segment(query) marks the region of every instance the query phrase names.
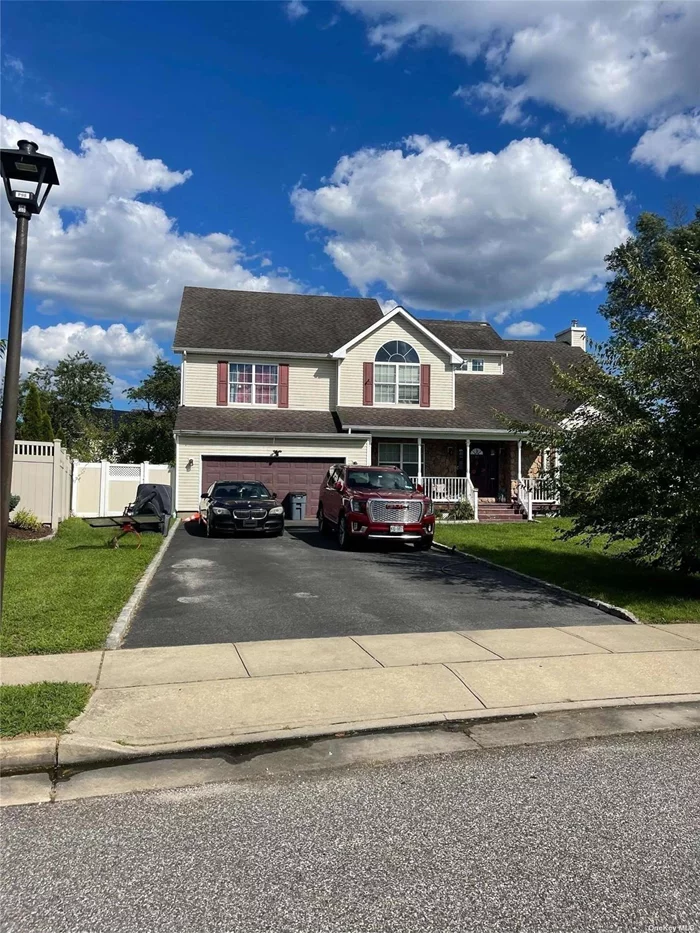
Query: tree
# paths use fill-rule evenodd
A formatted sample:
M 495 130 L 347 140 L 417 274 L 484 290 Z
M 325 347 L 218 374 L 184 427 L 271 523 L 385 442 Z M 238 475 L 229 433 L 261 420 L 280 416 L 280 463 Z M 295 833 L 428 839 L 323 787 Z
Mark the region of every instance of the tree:
M 109 451 L 110 429 L 96 413 L 100 406 L 111 400 L 111 388 L 113 381 L 104 364 L 91 360 L 87 353 L 80 351 L 58 362 L 55 367 L 46 366 L 40 367 L 28 376 L 22 386 L 23 403 L 32 385 L 36 388 L 43 408 L 48 414 L 55 431 L 55 436 L 61 438 L 72 456 L 85 460 L 97 459 Z
M 608 298 L 599 310 L 610 326 L 611 336 L 578 365 L 566 370 L 555 367 L 554 384 L 570 405 L 559 411 L 538 410 L 535 424 L 509 424 L 510 428 L 526 431 L 529 441 L 538 447 L 558 447 L 561 455 L 560 488 L 574 519 L 566 538 L 581 534 L 634 542 L 630 555 L 636 560 L 685 573 L 700 572 L 700 304 L 700 210 L 690 223 L 671 228 L 658 215 L 641 214 L 636 226 L 637 235 L 614 250 L 606 260 L 613 277 L 608 286 Z
M 178 367 L 158 357 L 151 371 L 142 382 L 125 393 L 131 401 L 140 402 L 146 406 L 128 413 L 120 422 L 115 443 L 118 459 L 124 462 L 140 462 L 145 460 L 158 463 L 173 463 L 175 454 L 173 432 L 180 395 L 180 375 Z
M 22 410 L 22 419 L 17 436 L 26 440 L 53 441 L 55 435 L 49 414 L 44 410 L 38 388 L 34 383 L 30 383 L 23 399 Z

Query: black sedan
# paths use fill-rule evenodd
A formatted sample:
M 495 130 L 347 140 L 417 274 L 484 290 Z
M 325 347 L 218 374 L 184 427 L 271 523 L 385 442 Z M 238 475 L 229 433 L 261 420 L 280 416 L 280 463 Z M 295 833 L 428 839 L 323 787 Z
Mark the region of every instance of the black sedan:
M 271 493 L 264 484 L 254 481 L 218 481 L 213 484 L 200 500 L 200 524 L 206 527 L 206 533 L 209 538 L 220 531 L 236 532 L 241 531 L 262 533 L 272 535 L 281 535 L 284 530 L 284 509 L 277 501 L 275 493 Z

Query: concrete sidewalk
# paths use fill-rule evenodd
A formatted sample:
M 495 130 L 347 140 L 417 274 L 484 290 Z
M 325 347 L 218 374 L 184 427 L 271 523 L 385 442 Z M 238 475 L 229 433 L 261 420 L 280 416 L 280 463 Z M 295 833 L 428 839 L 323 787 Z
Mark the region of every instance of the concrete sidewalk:
M 52 746 L 55 764 L 64 765 L 307 735 L 574 708 L 700 698 L 700 624 L 654 626 L 602 625 L 305 639 L 111 651 L 82 654 L 2 659 L 3 683 L 69 680 L 91 683 L 97 688 L 87 708 L 56 745 L 56 739 L 31 739 L 46 755 Z M 21 740 L 2 742 L 6 767 L 12 767 L 12 750 Z

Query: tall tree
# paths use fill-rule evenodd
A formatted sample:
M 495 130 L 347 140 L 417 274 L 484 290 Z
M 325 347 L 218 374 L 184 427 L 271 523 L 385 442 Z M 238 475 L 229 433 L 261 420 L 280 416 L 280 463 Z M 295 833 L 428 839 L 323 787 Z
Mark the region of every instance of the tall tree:
M 96 413 L 97 408 L 111 400 L 111 388 L 113 381 L 104 364 L 94 361 L 82 350 L 61 360 L 55 367 L 46 366 L 40 367 L 28 376 L 22 387 L 24 398 L 32 384 L 37 388 L 43 409 L 48 413 L 55 431 L 55 436 L 61 438 L 71 454 L 79 459 L 90 460 L 101 457 L 110 446 L 109 429 Z
M 123 462 L 140 462 L 145 460 L 158 463 L 173 463 L 175 454 L 173 432 L 180 395 L 180 374 L 177 366 L 158 357 L 151 371 L 142 382 L 125 393 L 128 398 L 145 406 L 128 413 L 120 422 L 115 445 L 118 457 Z
M 49 413 L 44 410 L 41 397 L 38 388 L 34 383 L 30 383 L 23 401 L 21 413 L 22 419 L 19 429 L 18 436 L 22 439 L 28 440 L 51 441 L 55 438 Z
M 529 425 L 510 423 L 512 428 L 527 430 L 530 442 L 540 447 L 558 447 L 561 453 L 560 487 L 574 519 L 566 538 L 581 534 L 635 542 L 631 554 L 637 560 L 685 573 L 700 572 L 700 320 L 700 210 L 691 222 L 671 228 L 658 215 L 642 214 L 637 223 L 637 235 L 614 250 L 606 259 L 613 276 L 608 286 L 608 298 L 600 310 L 610 327 L 611 336 L 579 365 L 569 370 L 555 369 L 555 385 L 576 411 L 537 411 L 538 421 Z

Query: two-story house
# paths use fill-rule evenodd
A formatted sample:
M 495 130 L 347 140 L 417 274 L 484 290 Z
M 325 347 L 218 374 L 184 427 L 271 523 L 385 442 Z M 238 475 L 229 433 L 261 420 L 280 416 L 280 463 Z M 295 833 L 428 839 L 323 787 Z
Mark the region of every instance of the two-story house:
M 307 492 L 307 518 L 316 515 L 319 487 L 331 463 L 398 465 L 420 481 L 436 500 L 453 501 L 467 495 L 478 510 L 479 503 L 518 500 L 546 499 L 535 482 L 542 452 L 532 450 L 504 427 L 498 413 L 525 420 L 533 417 L 533 405 L 560 406 L 551 386 L 552 360 L 567 366 L 585 350 L 586 330 L 575 322 L 552 341 L 503 340 L 489 324 L 481 322 L 418 319 L 399 307 L 384 315 L 375 299 L 268 293 L 185 287 L 173 347 L 181 356 L 181 403 L 176 422 L 176 510 L 196 511 L 201 492 L 217 479 L 260 479 L 282 499 L 290 492 Z

